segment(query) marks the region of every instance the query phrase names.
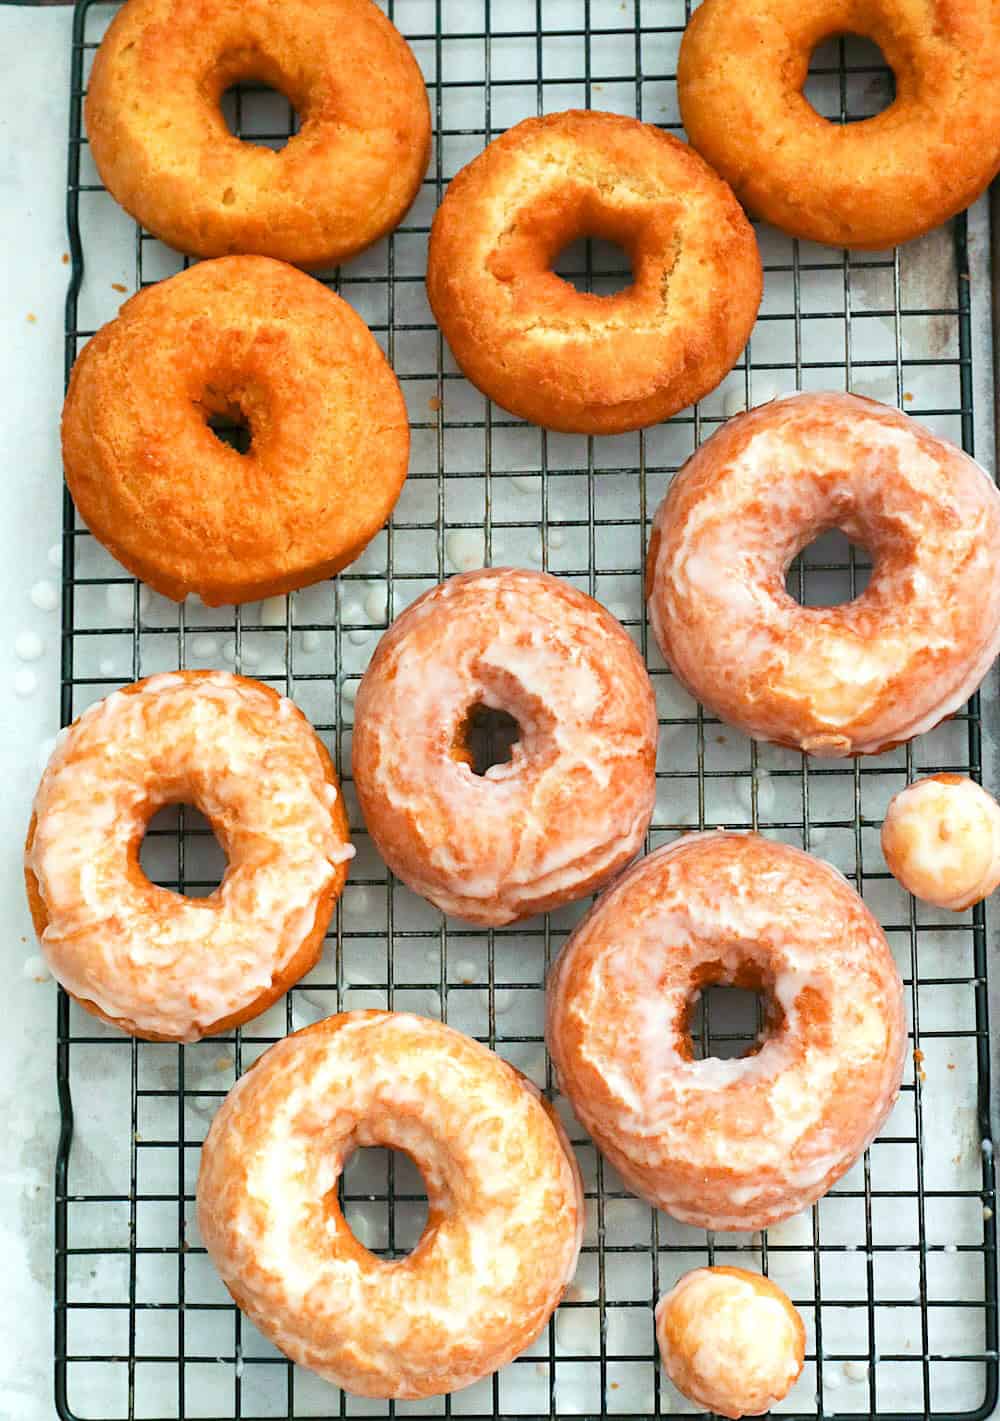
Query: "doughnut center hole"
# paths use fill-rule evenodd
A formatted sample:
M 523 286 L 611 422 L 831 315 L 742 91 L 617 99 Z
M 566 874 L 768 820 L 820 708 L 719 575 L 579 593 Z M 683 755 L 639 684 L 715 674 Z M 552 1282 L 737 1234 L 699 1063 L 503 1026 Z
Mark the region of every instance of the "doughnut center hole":
M 811 57 L 803 94 L 808 103 L 821 117 L 835 124 L 847 124 L 869 120 L 889 108 L 896 98 L 896 83 L 894 74 L 879 46 L 867 37 L 850 33 L 833 35 L 817 46 Z
M 470 707 L 459 727 L 453 746 L 454 757 L 468 764 L 473 774 L 482 777 L 493 767 L 510 763 L 513 757 L 513 748 L 521 739 L 521 727 L 515 718 L 503 710 L 476 703 Z
M 301 118 L 291 99 L 275 85 L 255 80 L 242 80 L 227 87 L 220 99 L 221 112 L 231 134 L 244 143 L 279 151 L 300 131 Z M 223 206 L 232 206 L 239 200 L 234 188 L 226 187 L 222 193 Z
M 852 541 L 838 528 L 822 532 L 798 553 L 789 566 L 785 576 L 785 588 L 791 598 L 804 607 L 828 607 L 848 604 L 861 596 L 868 586 L 873 570 L 870 554 L 863 546 Z
M 343 1216 L 358 1242 L 382 1259 L 389 1260 L 406 1256 L 415 1249 L 427 1226 L 429 1206 L 423 1177 L 411 1157 L 401 1151 L 380 1147 L 359 1147 L 350 1156 L 338 1182 L 338 1199 Z
M 689 1005 L 688 1030 L 694 1059 L 733 1059 L 755 1054 L 760 1048 L 767 1033 L 767 996 L 764 991 L 730 984 L 712 983 L 701 989 Z
M 607 297 L 619 294 L 631 286 L 634 278 L 630 257 L 622 246 L 602 238 L 584 235 L 570 243 L 559 252 L 552 265 L 555 274 L 579 292 Z
M 253 440 L 252 429 L 249 421 L 238 408 L 234 407 L 233 411 L 222 414 L 210 414 L 207 421 L 208 427 L 218 440 L 241 455 L 249 454 Z
M 147 825 L 139 850 L 139 863 L 144 874 L 155 885 L 183 896 L 197 898 L 207 897 L 219 887 L 228 867 L 227 857 L 208 820 L 191 804 L 172 804 L 161 807 Z

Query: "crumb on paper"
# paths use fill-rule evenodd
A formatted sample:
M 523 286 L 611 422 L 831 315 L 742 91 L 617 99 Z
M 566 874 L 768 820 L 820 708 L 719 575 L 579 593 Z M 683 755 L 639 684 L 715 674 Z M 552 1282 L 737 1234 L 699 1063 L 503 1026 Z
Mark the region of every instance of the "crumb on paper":
M 69 264 L 70 257 L 68 252 L 63 252 L 61 259 L 62 264 L 65 265 Z
M 715 737 L 716 744 L 722 745 L 726 743 L 726 736 L 720 734 Z
M 37 323 L 37 315 L 33 312 L 29 311 L 26 316 L 26 321 L 32 324 Z
M 912 392 L 904 392 L 904 397 L 903 395 L 904 402 L 910 403 L 914 401 L 914 396 Z
M 215 1064 L 215 1069 L 219 1071 L 228 1070 L 232 1063 L 228 1056 L 223 1055 L 216 1059 Z
M 428 407 L 431 412 L 438 412 L 442 407 L 442 401 L 437 395 L 429 397 L 428 402 Z
M 957 1068 L 954 1062 L 948 1062 L 946 1067 L 949 1071 L 953 1071 Z
M 118 282 L 112 282 L 111 285 L 112 289 L 121 293 L 126 293 L 128 289 L 125 284 Z
M 921 1082 L 926 1082 L 927 1077 L 922 1064 L 925 1058 L 924 1052 L 917 1047 L 913 1052 L 913 1057 L 916 1069 L 916 1073 Z

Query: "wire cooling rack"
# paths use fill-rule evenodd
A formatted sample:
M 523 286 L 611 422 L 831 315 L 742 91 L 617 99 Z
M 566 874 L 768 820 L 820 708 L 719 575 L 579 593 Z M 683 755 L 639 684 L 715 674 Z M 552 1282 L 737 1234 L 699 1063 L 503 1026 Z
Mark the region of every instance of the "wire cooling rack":
M 986 218 L 982 209 L 903 251 L 849 256 L 758 229 L 767 272 L 764 304 L 745 359 L 708 400 L 646 433 L 598 440 L 549 434 L 507 417 L 462 380 L 431 318 L 423 287 L 427 230 L 448 179 L 502 129 L 526 115 L 574 106 L 614 109 L 678 130 L 675 60 L 687 12 L 683 0 L 392 0 L 386 9 L 410 40 L 429 83 L 436 133 L 433 165 L 412 212 L 394 235 L 328 279 L 374 329 L 402 381 L 415 434 L 411 475 L 389 527 L 339 580 L 235 613 L 167 603 L 129 579 L 64 507 L 62 722 L 126 681 L 178 666 L 228 665 L 275 683 L 298 700 L 336 756 L 359 850 L 319 967 L 270 1011 L 238 1033 L 187 1047 L 133 1042 L 59 997 L 58 1082 L 63 1120 L 56 1179 L 56 1400 L 61 1417 L 230 1418 L 436 1414 L 468 1416 L 677 1415 L 692 1411 L 656 1365 L 651 1304 L 686 1269 L 711 1260 L 764 1269 L 790 1292 L 808 1326 L 805 1374 L 780 1410 L 793 1416 L 986 1417 L 997 1400 L 996 1220 L 989 1101 L 987 925 L 982 908 L 956 917 L 915 905 L 886 873 L 877 837 L 887 798 L 913 776 L 940 768 L 981 775 L 983 742 L 980 701 L 913 746 L 849 765 L 822 763 L 751 742 L 707 716 L 674 684 L 646 630 L 640 586 L 648 523 L 673 472 L 727 414 L 788 389 L 848 388 L 898 405 L 989 461 L 992 453 Z M 417 594 L 458 568 L 483 562 L 537 565 L 568 577 L 618 614 L 648 658 L 661 716 L 658 792 L 649 848 L 695 826 L 753 827 L 831 859 L 857 884 L 884 925 L 906 983 L 915 1060 L 881 1140 L 815 1209 L 764 1234 L 707 1235 L 654 1212 L 628 1193 L 563 1107 L 586 1180 L 588 1224 L 578 1275 L 557 1315 L 529 1352 L 499 1374 L 451 1397 L 396 1406 L 343 1395 L 281 1357 L 233 1307 L 200 1246 L 192 1204 L 199 1149 L 212 1113 L 235 1078 L 277 1037 L 333 1011 L 376 1004 L 438 1016 L 487 1042 L 552 1092 L 542 1037 L 544 972 L 585 905 L 508 929 L 480 933 L 443 917 L 390 878 L 363 831 L 349 777 L 354 691 L 380 632 Z M 93 53 L 115 6 L 78 0 L 73 39 L 68 211 L 72 282 L 67 307 L 66 373 L 83 343 L 130 292 L 178 270 L 183 262 L 133 225 L 100 187 L 82 129 L 81 106 Z M 405 1158 L 371 1150 L 355 1155 L 343 1182 L 344 1207 L 361 1240 L 388 1257 L 414 1246 L 425 1209 L 419 1177 Z M 866 116 L 886 103 L 892 80 L 877 50 L 853 39 L 832 41 L 815 54 L 807 94 L 834 121 Z M 223 872 L 222 854 L 204 823 L 184 809 L 157 818 L 143 846 L 143 864 L 154 879 L 186 893 L 207 893 Z M 842 601 L 865 584 L 865 556 L 830 533 L 802 555 L 788 585 L 804 602 Z M 735 1055 L 760 1025 L 752 996 L 713 988 L 703 996 L 695 1031 L 700 1054 Z M 249 140 L 280 145 L 296 121 L 282 96 L 249 88 L 226 96 L 231 126 Z M 566 252 L 559 269 L 574 282 L 601 292 L 623 284 L 622 254 L 595 241 Z

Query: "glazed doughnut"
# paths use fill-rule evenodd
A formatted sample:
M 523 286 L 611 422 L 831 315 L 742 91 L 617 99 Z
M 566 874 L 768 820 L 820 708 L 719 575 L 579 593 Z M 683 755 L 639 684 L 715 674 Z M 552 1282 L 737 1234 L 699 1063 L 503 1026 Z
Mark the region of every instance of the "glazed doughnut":
M 434 314 L 463 372 L 480 390 L 504 408 L 549 429 L 596 434 L 620 433 L 662 421 L 715 388 L 737 361 L 753 325 L 762 294 L 762 268 L 754 234 L 731 191 L 691 148 L 652 125 L 607 112 L 573 111 L 523 120 L 492 143 L 453 179 L 432 224 L 426 286 Z M 633 284 L 611 297 L 578 292 L 551 269 L 565 246 L 583 236 L 604 238 L 624 248 L 632 261 Z
M 451 1392 L 500 1368 L 536 1340 L 574 1273 L 582 1235 L 583 1189 L 574 1156 L 554 1112 L 525 1078 L 485 1047 L 435 1020 L 377 1011 L 358 1011 L 328 1018 L 279 1042 L 234 1086 L 213 1122 L 202 1151 L 197 1191 L 199 1229 L 209 1254 L 239 1307 L 282 1352 L 332 1383 L 360 1395 L 411 1400 Z M 352 1233 L 337 1202 L 337 1180 L 354 1149 L 378 1144 L 408 1154 L 424 1176 L 429 1208 L 425 1230 L 413 1253 L 389 1263 L 373 1256 Z
M 278 258 L 307 267 L 333 267 L 373 243 L 397 226 L 419 190 L 430 154 L 430 117 L 425 85 L 411 49 L 371 0 L 234 0 L 127 0 L 112 22 L 95 56 L 85 106 L 86 129 L 93 158 L 103 183 L 122 206 L 151 233 L 181 251 L 208 258 L 245 252 Z M 283 92 L 300 116 L 301 128 L 280 152 L 237 139 L 228 129 L 219 101 L 230 85 L 256 80 Z
M 67 482 L 82 519 L 119 562 L 162 594 L 177 601 L 195 592 L 210 606 L 266 598 L 330 577 L 357 557 L 390 515 L 407 473 L 410 429 L 400 386 L 370 331 L 348 305 L 320 283 L 286 265 L 258 257 L 233 257 L 199 264 L 134 296 L 87 344 L 73 368 L 63 414 L 62 445 Z M 245 419 L 253 440 L 245 455 L 222 443 L 207 423 L 212 415 Z
M 881 928 L 849 884 L 829 865 L 787 845 L 744 834 L 705 833 L 686 836 L 638 862 L 602 896 L 565 945 L 552 971 L 547 994 L 547 1042 L 561 1085 L 579 1119 L 632 1191 L 686 1223 L 714 1230 L 758 1230 L 798 1213 L 824 1194 L 865 1150 L 889 1115 L 899 1089 L 907 1040 L 901 981 Z M 694 1060 L 689 1032 L 690 1013 L 702 989 L 717 982 L 755 989 L 766 998 L 766 1028 L 760 1049 L 742 1058 Z
M 801 1372 L 805 1353 L 805 1331 L 802 1319 L 784 1291 L 764 1276 L 733 1267 L 709 1267 L 690 1271 L 660 1300 L 655 1311 L 657 1339 L 666 1373 L 680 1392 L 705 1410 L 731 1418 L 764 1414 L 785 1397 Z
M 943 908 L 962 911 L 987 898 L 1000 884 L 1000 805 L 984 788 L 963 776 L 944 773 L 910 784 L 890 801 L 881 832 L 882 849 L 888 867 L 900 883 L 917 898 Z
M 846 394 L 804 394 L 772 402 L 729 421 L 695 452 L 674 480 L 654 520 L 647 565 L 647 596 L 651 625 L 664 656 L 682 683 L 713 712 L 748 735 L 823 756 L 874 754 L 926 731 L 961 707 L 978 687 L 1000 649 L 1000 494 L 990 477 L 967 455 L 891 408 Z M 832 527 L 869 551 L 875 566 L 868 588 L 853 600 L 838 606 L 801 607 L 785 590 L 785 574 L 795 554 Z
M 637 853 L 651 817 L 655 796 L 656 710 L 648 674 L 630 637 L 610 614 L 571 584 L 543 573 L 502 567 L 455 576 L 421 597 L 395 621 L 377 648 L 358 690 L 353 739 L 353 776 L 365 823 L 385 861 L 402 881 L 447 913 L 477 924 L 500 925 L 546 911 L 595 891 Z M 492 764 L 482 776 L 474 773 L 467 735 L 477 707 L 505 711 L 519 723 L 520 736 L 507 763 Z
M 918 237 L 960 212 L 984 192 L 1000 168 L 1000 12 L 994 0 L 705 0 L 692 16 L 681 43 L 677 80 L 681 115 L 692 144 L 730 183 L 751 212 L 793 235 L 832 246 L 881 249 Z M 863 121 L 837 125 L 821 117 L 803 94 L 811 55 L 824 40 L 847 33 L 867 36 L 879 46 L 895 76 L 896 98 L 884 112 Z
M 126 687 L 89 707 L 72 725 L 48 762 L 36 796 L 26 844 L 25 877 L 34 925 L 52 975 L 91 1013 L 144 1039 L 190 1042 L 237 1026 L 261 1013 L 314 965 L 351 856 L 346 815 L 328 753 L 298 708 L 267 685 L 225 672 L 191 671 L 157 675 Z M 194 804 L 209 821 L 229 861 L 221 885 L 206 898 L 183 896 L 150 883 L 139 864 L 139 847 L 150 819 L 164 804 Z

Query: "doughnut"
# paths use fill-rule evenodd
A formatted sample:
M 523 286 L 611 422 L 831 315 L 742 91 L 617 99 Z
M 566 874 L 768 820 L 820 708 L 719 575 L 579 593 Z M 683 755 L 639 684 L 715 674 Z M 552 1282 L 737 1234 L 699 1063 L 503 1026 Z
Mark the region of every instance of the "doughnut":
M 181 671 L 141 680 L 89 707 L 67 731 L 48 762 L 35 798 L 24 856 L 29 905 L 44 956 L 53 975 L 86 1010 L 133 1035 L 152 1040 L 193 1042 L 206 1035 L 227 1031 L 260 1014 L 314 966 L 353 851 L 331 757 L 294 703 L 267 686 L 223 671 Z M 222 884 L 207 897 L 183 896 L 150 883 L 138 860 L 146 825 L 163 805 L 191 803 L 206 816 L 229 862 Z
M 500 1368 L 537 1339 L 575 1271 L 584 1215 L 581 1179 L 572 1151 L 553 1111 L 526 1078 L 481 1044 L 437 1021 L 400 1013 L 356 1011 L 327 1018 L 276 1043 L 234 1086 L 213 1121 L 202 1151 L 197 1190 L 198 1225 L 203 1242 L 231 1295 L 260 1331 L 288 1356 L 346 1391 L 379 1398 L 416 1399 L 452 1392 Z M 412 1254 L 391 1262 L 377 1259 L 354 1236 L 337 1203 L 337 1181 L 352 1152 L 365 1146 L 383 1146 L 407 1153 L 423 1176 L 429 1204 L 426 1228 Z
M 736 1267 L 702 1267 L 685 1274 L 660 1300 L 655 1311 L 656 1335 L 665 1370 L 672 1383 L 687 1398 L 708 1411 L 730 1418 L 764 1414 L 784 1398 L 802 1371 L 805 1351 L 805 1329 L 800 1315 L 782 1289 L 763 1276 Z
M 1000 650 L 1000 494 L 990 477 L 967 455 L 891 408 L 846 394 L 803 394 L 771 402 L 727 422 L 686 461 L 655 516 L 647 563 L 647 606 L 656 641 L 677 677 L 712 712 L 748 735 L 820 756 L 875 754 L 932 728 L 970 699 Z M 833 527 L 869 552 L 875 566 L 869 585 L 856 599 L 839 606 L 801 607 L 785 590 L 785 574 L 795 554 Z
M 901 981 L 884 935 L 859 897 L 835 868 L 794 848 L 750 834 L 716 832 L 687 835 L 643 859 L 607 890 L 571 936 L 549 974 L 546 1035 L 561 1087 L 580 1121 L 632 1191 L 685 1223 L 713 1230 L 759 1230 L 798 1213 L 823 1195 L 865 1150 L 884 1123 L 898 1095 L 907 1041 Z M 765 1000 L 766 1025 L 759 1048 L 739 1059 L 694 1059 L 689 1030 L 692 1009 L 704 987 L 721 983 L 757 990 Z
M 995 0 L 704 0 L 689 21 L 680 49 L 677 80 L 681 116 L 691 143 L 733 187 L 740 200 L 755 214 L 792 235 L 836 247 L 883 249 L 925 234 L 971 204 L 984 192 L 1000 168 L 1000 11 Z M 827 39 L 845 33 L 861 34 L 878 44 L 895 76 L 896 98 L 883 113 L 863 121 L 838 124 L 821 117 L 803 94 L 812 51 Z
M 907 891 L 923 901 L 960 912 L 987 898 L 1000 884 L 1000 805 L 986 790 L 966 777 L 944 772 L 910 784 L 890 801 L 881 833 L 882 853 L 891 872 Z
M 498 567 L 455 576 L 424 594 L 395 621 L 381 641 L 358 689 L 352 751 L 354 782 L 365 823 L 381 855 L 398 878 L 447 914 L 481 925 L 504 925 L 593 893 L 634 857 L 641 845 L 654 807 L 657 718 L 652 688 L 640 655 L 625 630 L 604 608 L 566 582 L 540 572 Z M 478 709 L 506 711 L 519 725 L 510 760 L 475 774 L 468 739 Z
M 398 31 L 370 0 L 221 0 L 127 0 L 112 22 L 95 56 L 85 106 L 87 137 L 100 178 L 114 198 L 151 233 L 182 252 L 207 258 L 242 253 L 273 257 L 311 268 L 334 267 L 395 229 L 419 191 L 430 155 L 430 116 L 425 84 L 412 52 Z M 282 92 L 297 111 L 302 127 L 280 152 L 237 139 L 228 129 L 219 101 L 229 86 L 255 80 Z
M 81 518 L 118 561 L 157 591 L 178 602 L 194 592 L 209 606 L 266 598 L 330 577 L 356 558 L 384 524 L 398 497 L 409 466 L 409 428 L 402 392 L 372 334 L 347 303 L 313 279 L 284 264 L 259 257 L 230 257 L 200 264 L 139 292 L 88 342 L 73 368 L 63 413 L 62 442 L 66 478 Z M 252 441 L 245 455 L 220 441 L 208 423 L 212 415 L 246 421 Z
M 761 261 L 753 232 L 731 191 L 691 148 L 650 124 L 610 113 L 573 111 L 523 120 L 492 143 L 453 179 L 432 224 L 426 285 L 433 313 L 462 371 L 472 383 L 504 409 L 552 430 L 610 435 L 655 424 L 698 400 L 717 386 L 737 361 L 753 326 L 762 293 Z M 581 237 L 600 237 L 623 246 L 631 260 L 633 283 L 615 295 L 581 293 L 551 270 L 562 249 Z

